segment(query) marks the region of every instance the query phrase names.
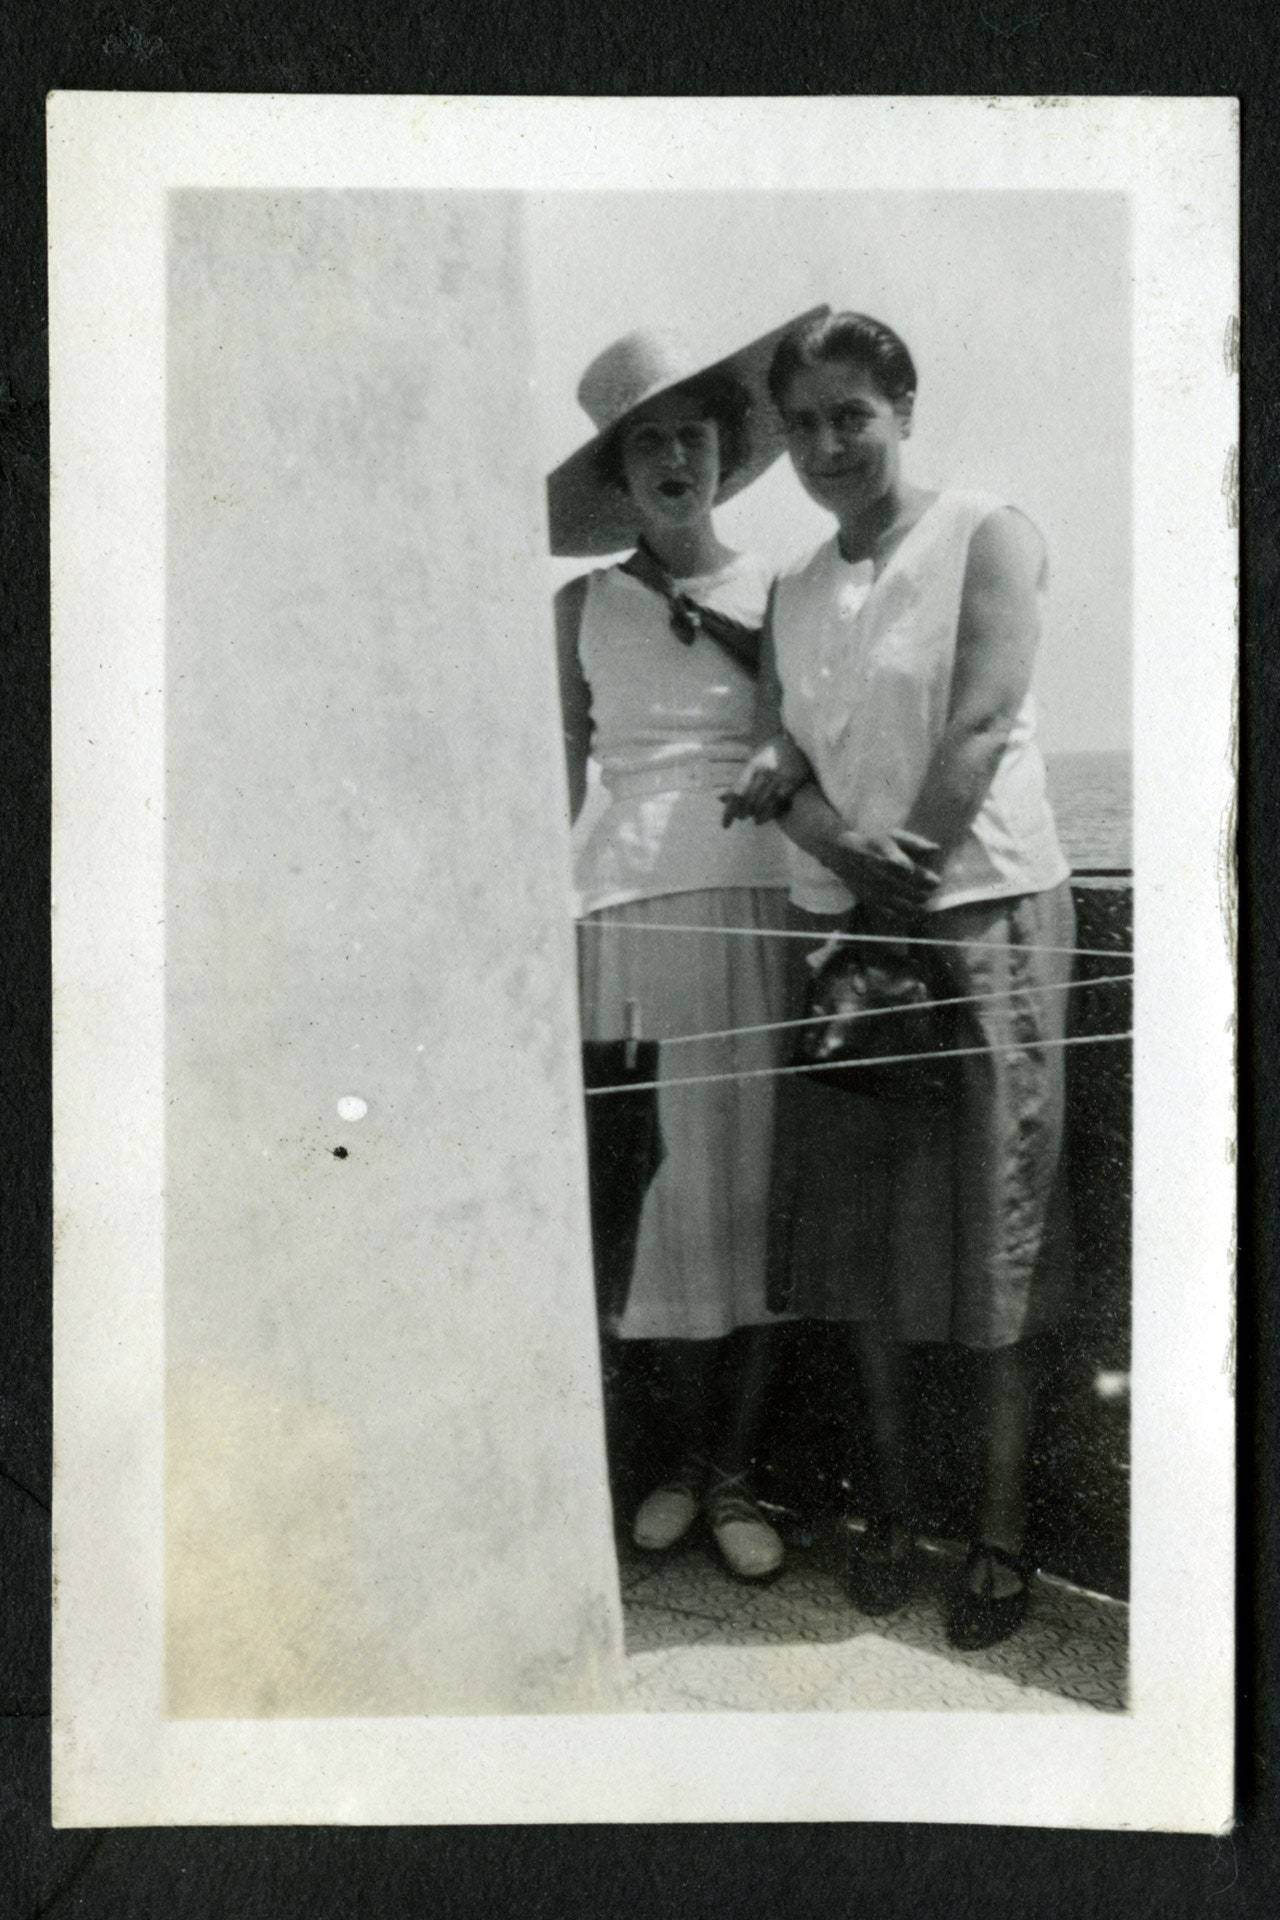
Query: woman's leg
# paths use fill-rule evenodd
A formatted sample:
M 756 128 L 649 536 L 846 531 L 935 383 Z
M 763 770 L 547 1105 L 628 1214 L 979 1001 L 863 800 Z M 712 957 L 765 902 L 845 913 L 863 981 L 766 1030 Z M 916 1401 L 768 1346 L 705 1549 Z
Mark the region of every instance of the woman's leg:
M 642 1502 L 633 1521 L 632 1537 L 635 1544 L 649 1551 L 662 1551 L 676 1544 L 689 1531 L 699 1512 L 709 1473 L 707 1453 L 713 1422 L 714 1389 L 720 1342 L 671 1339 L 656 1344 L 656 1369 L 671 1439 L 670 1457 L 663 1463 L 663 1476 Z
M 713 1430 L 714 1397 L 721 1342 L 713 1340 L 669 1339 L 656 1344 L 658 1378 L 676 1454 L 680 1458 L 706 1455 Z
M 977 1355 L 981 1446 L 981 1492 L 976 1539 L 1019 1561 L 1024 1553 L 1027 1510 L 1027 1467 L 1034 1410 L 1034 1367 L 1026 1345 L 1018 1343 Z M 972 1557 L 967 1582 L 974 1592 L 985 1588 L 1000 1598 L 1017 1593 L 1024 1583 L 1018 1574 L 991 1555 Z
M 667 1405 L 671 1432 L 681 1455 L 708 1456 L 726 1476 L 742 1476 L 750 1470 L 772 1378 L 774 1356 L 771 1326 L 748 1327 L 724 1340 L 669 1340 L 658 1343 L 656 1351 L 661 1390 Z
M 877 1504 L 864 1535 L 850 1541 L 844 1576 L 849 1597 L 860 1610 L 873 1615 L 890 1613 L 905 1603 L 914 1591 L 917 1575 L 910 1462 L 910 1424 L 906 1390 L 906 1357 L 901 1344 L 884 1338 L 869 1324 L 857 1324 L 854 1337 L 867 1421 L 870 1430 L 877 1485 Z
M 782 1539 L 752 1498 L 749 1477 L 772 1372 L 773 1354 L 771 1328 L 763 1325 L 743 1329 L 723 1343 L 718 1400 L 705 1506 L 707 1521 L 728 1570 L 743 1581 L 768 1580 L 780 1570 L 785 1555 Z
M 876 1518 L 886 1524 L 892 1522 L 894 1534 L 909 1535 L 909 1518 L 913 1505 L 910 1464 L 910 1425 L 905 1387 L 906 1356 L 900 1343 L 887 1339 L 868 1323 L 860 1323 L 853 1328 L 856 1356 L 874 1457 L 880 1506 Z
M 1066 1305 L 1068 1272 L 1055 1211 L 1061 1196 L 1064 1106 L 1063 1036 L 1075 922 L 1067 883 L 1048 892 L 946 911 L 937 918 L 959 943 L 950 961 L 960 992 L 977 996 L 965 1016 L 990 1051 L 958 1064 L 961 1098 L 956 1111 L 956 1294 L 951 1321 L 954 1338 L 973 1351 L 979 1452 L 972 1549 L 948 1619 L 948 1638 L 969 1649 L 994 1644 L 1016 1629 L 1028 1608 L 1029 1574 L 1025 1564 L 1026 1484 L 1033 1410 L 1034 1367 L 1025 1342 L 1028 1334 L 1056 1323 Z
M 731 1573 L 749 1582 L 769 1578 L 780 1569 L 784 1555 L 783 1542 L 749 1495 L 747 1479 L 770 1375 L 772 1358 L 765 1328 L 753 1328 L 731 1341 L 666 1341 L 658 1349 L 660 1371 L 678 1456 L 666 1479 L 646 1497 L 636 1515 L 632 1537 L 639 1547 L 658 1551 L 672 1546 L 687 1533 L 703 1503 L 717 1545 Z
M 711 1449 L 716 1467 L 726 1476 L 736 1478 L 747 1475 L 752 1466 L 773 1373 L 774 1355 L 773 1328 L 762 1325 L 743 1329 L 724 1343 L 720 1374 L 720 1390 L 715 1432 Z
M 1026 1470 L 1033 1406 L 1033 1370 L 1026 1347 L 1014 1345 L 978 1356 L 982 1447 L 981 1492 L 977 1531 L 963 1577 L 953 1595 L 947 1619 L 947 1638 L 957 1648 L 975 1650 L 1003 1641 L 1021 1625 L 1028 1609 L 1030 1572 L 1023 1557 L 1026 1519 Z

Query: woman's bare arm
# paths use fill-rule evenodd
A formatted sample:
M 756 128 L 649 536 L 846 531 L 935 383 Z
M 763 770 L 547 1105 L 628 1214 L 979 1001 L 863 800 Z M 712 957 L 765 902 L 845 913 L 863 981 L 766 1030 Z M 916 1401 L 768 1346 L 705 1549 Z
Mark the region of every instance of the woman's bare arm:
M 752 731 L 753 754 L 730 792 L 724 796 L 723 825 L 728 826 L 740 818 L 763 822 L 779 818 L 787 809 L 795 792 L 813 777 L 807 758 L 784 728 L 782 717 L 783 694 L 777 670 L 772 618 L 775 592 L 771 587 L 762 632 L 760 664 Z
M 753 748 L 764 745 L 783 730 L 782 713 L 783 693 L 777 667 L 773 620 L 776 592 L 776 581 L 769 589 L 762 626 L 759 680 L 757 685 L 752 735 Z
M 864 833 L 848 825 L 831 805 L 816 782 L 811 781 L 797 791 L 779 824 L 791 840 L 833 872 L 859 900 L 911 914 L 922 906 L 939 881 L 937 844 L 906 828 L 875 834 Z
M 991 514 L 973 534 L 965 577 L 949 710 L 945 730 L 931 757 L 924 782 L 904 824 L 907 830 L 937 844 L 945 853 L 958 843 L 981 807 L 1029 688 L 1039 632 L 1038 589 L 1044 569 L 1044 545 L 1032 524 L 1011 508 Z
M 583 575 L 569 582 L 556 593 L 554 603 L 558 674 L 571 821 L 576 820 L 583 804 L 587 783 L 587 769 L 592 733 L 590 689 L 582 670 L 579 654 L 579 641 L 588 577 Z

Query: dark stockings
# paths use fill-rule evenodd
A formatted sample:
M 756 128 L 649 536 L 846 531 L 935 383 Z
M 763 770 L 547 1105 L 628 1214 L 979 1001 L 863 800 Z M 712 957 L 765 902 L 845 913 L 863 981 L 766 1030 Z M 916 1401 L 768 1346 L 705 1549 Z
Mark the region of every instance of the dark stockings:
M 1031 1433 L 1034 1396 L 1034 1370 L 1025 1346 L 1014 1345 L 974 1355 L 979 1371 L 978 1383 L 980 1431 L 983 1436 L 983 1491 L 978 1538 L 1018 1559 L 1023 1551 L 1027 1512 L 1026 1472 Z M 970 1569 L 970 1582 L 976 1590 L 989 1575 L 996 1596 L 1017 1592 L 1021 1582 L 1017 1574 L 985 1556 Z
M 873 1516 L 865 1551 L 897 1560 L 912 1550 L 913 1537 L 910 1519 L 913 1506 L 910 1465 L 911 1437 L 904 1378 L 907 1358 L 900 1343 L 884 1339 L 869 1325 L 857 1324 L 853 1330 L 858 1367 L 877 1472 L 881 1510 Z
M 671 1340 L 660 1343 L 657 1359 L 681 1453 L 711 1459 L 722 1474 L 733 1478 L 749 1470 L 772 1375 L 773 1354 L 770 1329 L 753 1326 L 720 1341 Z
M 1026 1474 L 1034 1401 L 1033 1365 L 1025 1347 L 1014 1345 L 973 1354 L 980 1453 L 975 1537 L 1017 1558 L 1022 1555 L 1026 1523 Z M 910 1460 L 911 1436 L 905 1377 L 907 1358 L 900 1343 L 887 1340 L 867 1325 L 854 1327 L 857 1358 L 880 1487 L 881 1509 L 869 1538 L 869 1548 L 895 1556 L 910 1550 L 912 1499 Z M 984 1555 L 972 1565 L 969 1578 L 975 1590 L 989 1580 L 996 1596 L 1018 1591 L 1020 1576 Z

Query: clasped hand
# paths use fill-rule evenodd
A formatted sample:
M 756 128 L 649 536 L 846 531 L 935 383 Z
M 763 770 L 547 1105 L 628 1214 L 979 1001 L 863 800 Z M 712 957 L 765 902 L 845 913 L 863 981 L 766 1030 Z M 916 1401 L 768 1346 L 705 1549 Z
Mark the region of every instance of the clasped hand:
M 910 915 L 920 910 L 940 882 L 940 845 L 902 827 L 871 834 L 849 828 L 838 834 L 830 853 L 819 856 L 861 901 Z M 785 813 L 796 793 L 814 776 L 808 759 L 787 733 L 780 732 L 755 752 L 731 789 L 721 795 L 724 827 L 742 818 L 766 823 Z
M 835 857 L 829 864 L 859 900 L 911 914 L 919 910 L 939 883 L 938 859 L 941 849 L 935 842 L 902 828 L 876 833 L 864 833 L 849 829 L 837 836 Z
M 762 823 L 776 819 L 785 812 L 793 796 L 812 776 L 811 763 L 784 731 L 777 735 L 758 750 L 748 762 L 731 790 L 720 796 L 723 804 L 722 825 L 727 827 L 738 819 L 750 819 Z

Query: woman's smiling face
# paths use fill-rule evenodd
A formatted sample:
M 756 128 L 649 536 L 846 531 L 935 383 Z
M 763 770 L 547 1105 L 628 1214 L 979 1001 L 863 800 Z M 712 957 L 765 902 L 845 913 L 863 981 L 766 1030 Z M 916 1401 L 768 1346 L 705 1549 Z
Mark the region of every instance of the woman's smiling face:
M 791 459 L 804 489 L 843 523 L 851 522 L 883 498 L 898 481 L 900 473 L 900 445 L 910 428 L 911 395 L 894 402 L 887 398 L 868 369 L 846 360 L 831 360 L 797 370 L 789 380 L 780 409 Z
M 686 528 L 706 516 L 714 503 L 720 480 L 719 430 L 716 421 L 705 416 L 700 403 L 676 391 L 661 395 L 635 412 L 620 432 L 620 460 L 627 490 L 646 524 L 658 528 Z

